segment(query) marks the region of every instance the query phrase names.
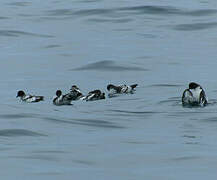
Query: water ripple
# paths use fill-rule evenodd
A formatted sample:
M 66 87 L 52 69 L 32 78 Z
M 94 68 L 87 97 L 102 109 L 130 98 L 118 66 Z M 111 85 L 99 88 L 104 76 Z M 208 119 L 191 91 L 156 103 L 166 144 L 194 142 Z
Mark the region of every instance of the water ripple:
M 0 16 L 0 20 L 9 19 L 9 17 Z
M 48 117 L 44 117 L 43 119 L 58 123 L 65 123 L 70 124 L 81 125 L 93 127 L 111 128 L 125 128 L 125 127 L 118 125 L 117 125 L 114 123 L 107 121 L 103 120 L 87 119 L 76 119 L 62 120 L 55 118 Z
M 140 67 L 134 67 L 128 66 L 118 65 L 113 61 L 105 60 L 107 61 L 101 61 L 93 63 L 86 65 L 83 66 L 79 68 L 71 69 L 72 70 L 79 71 L 84 70 L 88 70 L 105 71 L 146 71 L 149 69 L 145 69 Z
M 205 16 L 212 15 L 217 13 L 217 10 L 215 9 L 204 9 L 200 10 L 195 10 L 187 12 L 187 15 L 196 16 Z
M 202 121 L 212 123 L 217 123 L 217 117 L 210 117 L 202 119 Z
M 48 49 L 61 47 L 61 45 L 55 44 L 51 44 L 53 45 L 48 45 L 44 47 L 44 48 Z
M 35 114 L 25 113 L 21 113 L 19 114 L 4 114 L 0 115 L 0 118 L 10 119 L 14 119 L 27 118 L 34 118 L 38 116 Z
M 60 160 L 56 157 L 50 155 L 46 155 L 40 154 L 41 155 L 35 154 L 34 155 L 30 155 L 20 156 L 9 156 L 10 158 L 25 159 L 33 159 L 42 160 L 45 161 L 43 160 L 48 161 L 56 161 Z
M 39 133 L 28 130 L 22 129 L 2 129 L 4 130 L 0 130 L 0 136 L 14 137 L 21 136 L 48 136 L 40 133 Z
M 70 9 L 57 9 L 46 11 L 46 15 L 49 16 L 69 16 L 67 17 L 74 16 L 72 17 L 77 16 L 77 17 L 98 15 L 110 17 L 115 17 L 119 18 L 124 16 L 128 16 L 131 14 L 141 15 L 145 14 L 156 15 L 172 15 L 193 16 L 205 16 L 212 15 L 217 13 L 217 9 L 188 10 L 180 9 L 170 6 L 134 6 L 132 7 L 111 8 L 107 8 L 87 9 L 78 10 Z
M 91 18 L 93 19 L 88 19 L 88 21 L 90 21 L 99 23 L 103 22 L 102 23 L 106 22 L 117 23 L 126 23 L 131 21 L 133 20 L 129 18 L 115 19 L 105 19 L 95 18 Z
M 193 135 L 183 135 L 183 137 L 193 139 L 197 137 Z
M 108 115 L 113 116 L 118 117 L 116 116 L 125 117 L 147 117 L 151 116 L 155 114 L 160 114 L 165 113 L 167 112 L 149 111 L 136 111 L 120 110 L 107 110 L 110 112 L 114 112 L 114 114 L 109 113 L 111 114 Z
M 121 8 L 118 10 L 132 12 L 139 14 L 156 14 L 165 15 L 178 14 L 182 14 L 182 11 L 176 8 L 171 7 L 167 6 L 137 6 L 133 7 L 127 7 Z
M 23 2 L 25 1 L 21 2 L 23 1 L 19 2 L 7 3 L 7 5 L 14 6 L 18 6 L 22 7 L 31 5 L 33 3 L 29 2 Z
M 109 111 L 122 113 L 133 114 L 148 114 L 159 113 L 161 112 L 149 111 L 133 111 L 119 110 L 111 110 Z
M 179 87 L 182 85 L 176 84 L 155 84 L 148 86 L 149 87 Z
M 113 14 L 115 10 L 116 9 L 87 9 L 85 10 L 79 10 L 74 12 L 73 14 L 76 15 L 83 16 L 98 15 L 109 14 Z M 70 12 L 72 11 L 67 11 Z
M 190 10 L 178 9 L 171 6 L 137 6 L 133 7 L 129 7 L 121 8 L 119 10 L 123 11 L 127 11 L 136 12 L 138 14 L 143 14 L 166 15 L 175 15 L 192 16 L 205 16 L 212 15 L 217 13 L 217 10 L 215 9 L 210 9 L 194 10 Z
M 201 159 L 201 157 L 199 156 L 185 156 L 181 157 L 171 158 L 171 160 L 177 162 L 188 161 L 192 161 L 193 159 L 193 161 Z
M 51 38 L 55 36 L 47 35 L 40 34 L 25 32 L 26 31 L 11 30 L 0 30 L 0 36 L 16 37 L 25 36 L 39 37 L 46 38 Z
M 71 160 L 75 163 L 85 165 L 90 165 L 91 166 L 96 164 L 96 163 L 92 161 L 82 160 Z
M 209 22 L 207 23 L 198 23 L 184 24 L 180 24 L 173 27 L 174 30 L 185 31 L 189 31 L 202 30 L 206 29 L 215 28 L 217 26 L 217 22 Z
M 180 106 L 181 104 L 181 98 L 179 97 L 173 97 L 175 98 L 170 98 L 166 100 L 162 100 L 157 103 L 160 105 L 162 105 L 167 104 L 173 106 Z

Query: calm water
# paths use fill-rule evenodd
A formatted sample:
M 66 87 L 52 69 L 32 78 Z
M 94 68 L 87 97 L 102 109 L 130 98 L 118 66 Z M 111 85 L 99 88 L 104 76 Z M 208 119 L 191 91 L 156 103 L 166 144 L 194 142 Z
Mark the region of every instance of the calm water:
M 198 1 L 188 0 L 174 1 L 170 0 L 142 1 L 113 0 L 109 1 L 97 0 L 85 0 L 63 1 L 58 0 L 36 1 L 10 1 L 2 0 L 0 4 L 0 35 L 1 59 L 0 64 L 1 88 L 0 119 L 1 123 L 0 134 L 1 175 L 5 180 L 12 179 L 27 179 L 36 180 L 40 179 L 65 180 L 71 179 L 84 180 L 89 179 L 122 180 L 146 179 L 151 180 L 216 179 L 217 155 L 217 85 L 216 81 L 217 53 L 217 1 L 205 0 Z M 84 93 L 94 89 L 101 89 L 106 92 L 107 83 L 123 84 L 139 83 L 136 94 L 126 95 L 100 101 L 88 102 L 76 101 L 73 106 L 55 107 L 51 102 L 56 90 L 61 89 L 66 93 L 73 84 L 78 85 Z M 190 81 L 196 81 L 203 86 L 211 103 L 206 108 L 183 108 L 180 99 L 183 91 Z M 16 94 L 21 88 L 27 92 L 46 96 L 46 101 L 36 104 L 27 104 L 20 102 L 15 98 Z

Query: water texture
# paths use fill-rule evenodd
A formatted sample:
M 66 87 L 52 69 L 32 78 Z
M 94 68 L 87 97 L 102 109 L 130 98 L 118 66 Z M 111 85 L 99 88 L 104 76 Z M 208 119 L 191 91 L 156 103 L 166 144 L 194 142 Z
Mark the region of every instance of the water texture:
M 43 179 L 50 180 L 69 179 L 84 180 L 88 179 L 119 180 L 146 179 L 151 180 L 216 179 L 217 149 L 217 95 L 216 70 L 217 64 L 216 57 L 217 3 L 211 0 L 201 1 L 186 0 L 176 1 L 169 0 L 163 1 L 120 1 L 86 0 L 64 1 L 57 0 L 37 1 L 10 1 L 2 0 L 0 4 L 1 13 L 0 18 L 1 61 L 0 82 L 1 92 L 0 115 L 1 126 L 0 131 L 0 152 L 2 170 L 0 174 L 5 180 L 18 179 Z M 73 106 L 55 106 L 51 103 L 57 89 L 61 89 L 65 93 L 69 91 L 70 87 L 75 84 L 80 87 L 81 91 L 85 94 L 94 89 L 99 89 L 106 93 L 106 99 L 92 102 L 78 101 L 73 102 Z M 182 93 L 192 80 L 202 85 L 209 99 L 209 103 L 206 107 L 190 108 L 182 107 L 181 100 Z M 110 84 L 138 84 L 135 93 L 108 98 L 106 86 Z M 28 93 L 45 96 L 45 101 L 33 104 L 26 104 L 16 99 L 17 90 L 23 90 Z

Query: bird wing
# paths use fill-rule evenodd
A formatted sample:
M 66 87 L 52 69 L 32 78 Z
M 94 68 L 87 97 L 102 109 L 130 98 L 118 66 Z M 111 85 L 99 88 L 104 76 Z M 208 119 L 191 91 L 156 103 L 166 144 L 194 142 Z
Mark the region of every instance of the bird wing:
M 193 96 L 192 92 L 188 89 L 185 89 L 182 96 L 182 102 L 183 104 L 190 103 L 191 103 L 191 100 L 193 100 Z
M 202 105 L 206 105 L 207 103 L 207 99 L 205 93 L 205 92 L 203 89 L 200 94 L 199 103 Z

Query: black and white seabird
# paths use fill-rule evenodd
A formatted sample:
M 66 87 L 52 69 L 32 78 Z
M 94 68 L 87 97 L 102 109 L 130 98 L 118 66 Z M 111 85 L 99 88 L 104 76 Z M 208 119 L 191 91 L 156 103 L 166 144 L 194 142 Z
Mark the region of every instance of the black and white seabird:
M 68 94 L 62 95 L 62 91 L 61 90 L 57 90 L 56 93 L 56 95 L 53 100 L 53 104 L 58 106 L 63 105 L 73 105 L 71 104 L 72 98 L 70 95 L 71 94 Z
M 28 94 L 24 94 L 26 93 L 22 90 L 21 90 L 17 92 L 17 96 L 15 96 L 21 98 L 19 99 L 25 102 L 32 103 L 42 101 L 44 100 L 44 97 L 42 96 L 37 96 Z
M 133 93 L 138 84 L 129 85 L 125 85 L 124 83 L 124 85 L 120 85 L 116 86 L 112 84 L 109 84 L 107 87 L 108 92 L 109 90 L 109 96 L 111 96 L 117 94 L 122 94 Z
M 104 93 L 99 90 L 94 90 L 90 92 L 89 91 L 88 95 L 81 99 L 88 101 L 92 101 L 96 100 L 105 99 L 105 93 Z
M 83 97 L 83 95 L 80 90 L 76 85 L 73 85 L 70 90 L 69 95 L 70 97 L 71 95 L 72 100 L 78 100 Z
M 182 103 L 185 107 L 185 105 L 196 106 L 205 106 L 208 102 L 208 100 L 206 96 L 205 92 L 202 87 L 198 84 L 194 82 L 190 82 L 192 83 L 189 83 L 189 88 L 184 90 L 182 97 Z

